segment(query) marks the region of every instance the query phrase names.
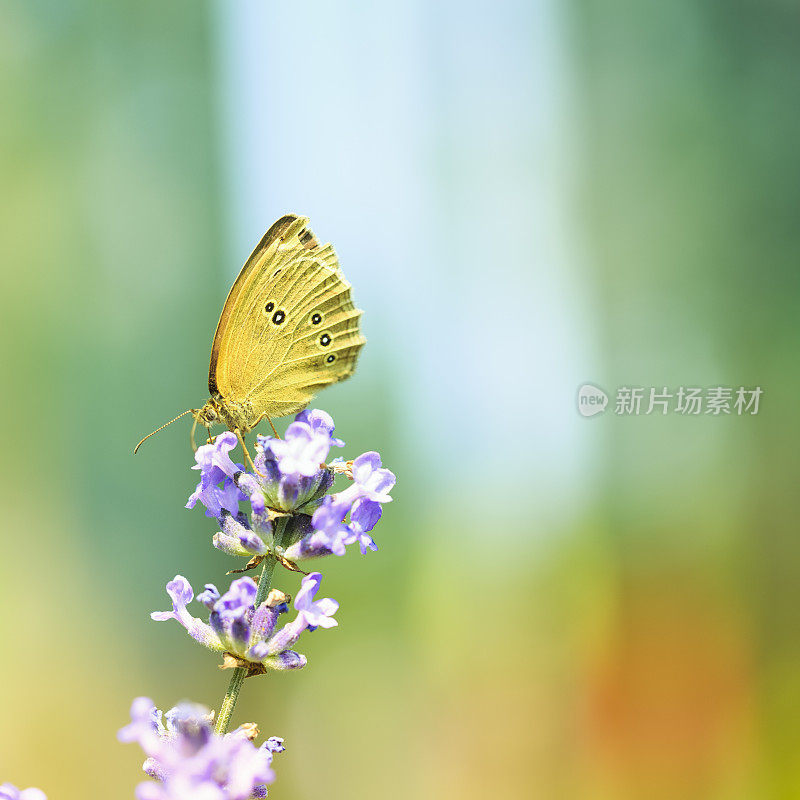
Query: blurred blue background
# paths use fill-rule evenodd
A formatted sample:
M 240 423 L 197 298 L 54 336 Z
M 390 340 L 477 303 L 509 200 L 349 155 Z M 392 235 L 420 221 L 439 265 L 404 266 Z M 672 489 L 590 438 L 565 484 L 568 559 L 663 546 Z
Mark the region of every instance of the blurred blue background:
M 340 600 L 339 629 L 310 638 L 306 671 L 247 681 L 235 717 L 286 738 L 274 798 L 638 798 L 787 798 L 800 796 L 798 701 L 798 422 L 800 115 L 800 18 L 793 2 L 764 1 L 406 3 L 116 2 L 6 0 L 0 5 L 2 334 L 6 457 L 3 463 L 0 779 L 43 787 L 51 798 L 130 797 L 140 774 L 140 753 L 114 740 L 134 695 L 147 694 L 165 708 L 186 697 L 218 707 L 228 677 L 175 626 L 152 624 L 147 613 L 165 607 L 164 583 L 180 571 L 196 586 L 223 580 L 231 562 L 210 547 L 211 521 L 182 507 L 195 482 L 185 420 L 151 439 L 134 460 L 131 445 L 157 425 L 204 400 L 211 338 L 227 289 L 265 228 L 287 211 L 308 215 L 321 241 L 333 241 L 364 317 L 367 342 L 355 377 L 314 401 L 334 415 L 350 455 L 376 448 L 399 477 L 394 500 L 377 531 L 379 552 L 326 562 L 323 592 Z M 618 386 L 762 386 L 758 416 L 579 416 L 575 392 L 588 380 L 613 393 Z M 296 576 L 284 574 L 281 587 L 295 592 Z

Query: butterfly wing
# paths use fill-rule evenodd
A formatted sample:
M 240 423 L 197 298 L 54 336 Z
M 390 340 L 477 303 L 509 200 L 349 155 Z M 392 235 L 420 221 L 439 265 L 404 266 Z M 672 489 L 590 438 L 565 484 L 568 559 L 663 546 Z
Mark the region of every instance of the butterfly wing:
M 322 246 L 308 226 L 308 218 L 287 215 L 276 222 L 265 235 L 246 263 L 227 297 L 214 339 L 209 376 L 209 387 L 213 397 L 249 404 L 256 419 L 263 414 L 272 417 L 283 416 L 304 409 L 319 390 L 352 374 L 361 348 L 366 341 L 359 331 L 360 312 L 351 300 L 351 288 L 341 272 L 335 252 L 330 244 Z

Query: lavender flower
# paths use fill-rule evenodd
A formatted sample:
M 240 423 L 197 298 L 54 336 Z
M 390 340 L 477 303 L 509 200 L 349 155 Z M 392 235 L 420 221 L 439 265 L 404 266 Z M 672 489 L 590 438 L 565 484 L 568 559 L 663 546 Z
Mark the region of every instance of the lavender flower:
M 320 587 L 322 577 L 320 573 L 312 573 L 305 577 L 294 603 L 295 609 L 299 612 L 295 623 L 303 630 L 307 629 L 312 631 L 319 627 L 328 628 L 337 626 L 338 622 L 333 617 L 340 605 L 330 598 L 324 598 L 318 601 L 313 601 Z
M 259 492 L 254 503 L 253 493 L 249 495 L 254 512 L 258 513 L 262 499 L 266 506 L 279 511 L 312 513 L 315 505 L 330 488 L 333 482 L 333 471 L 324 465 L 331 448 L 344 446 L 342 440 L 333 437 L 334 426 L 332 418 L 325 412 L 320 410 L 302 411 L 289 426 L 283 439 L 261 436 L 257 438 L 257 456 L 254 463 L 259 474 L 257 482 Z
M 196 600 L 210 609 L 208 624 L 193 616 L 185 608 L 194 596 L 192 588 L 185 578 L 178 576 L 167 585 L 167 591 L 173 602 L 173 611 L 153 612 L 151 618 L 158 621 L 176 619 L 195 640 L 212 650 L 226 654 L 225 666 L 246 666 L 251 674 L 257 674 L 268 669 L 283 670 L 302 668 L 307 662 L 305 656 L 291 649 L 305 630 L 313 630 L 317 627 L 335 627 L 337 623 L 333 616 L 339 607 L 337 602 L 327 597 L 315 602 L 313 598 L 319 590 L 321 573 L 313 573 L 303 578 L 294 606 L 298 613 L 295 619 L 276 632 L 275 628 L 279 616 L 288 610 L 286 595 L 274 589 L 262 604 L 255 606 L 257 587 L 254 581 L 248 577 L 233 580 L 227 593 L 221 595 L 214 585 L 208 584 Z
M 119 731 L 118 738 L 124 742 L 139 742 L 147 757 L 143 765 L 144 772 L 157 782 L 140 783 L 136 790 L 137 800 L 244 800 L 267 797 L 267 785 L 276 779 L 271 766 L 274 753 L 283 751 L 283 740 L 273 736 L 258 748 L 252 743 L 259 733 L 254 725 L 245 725 L 221 737 L 213 732 L 213 714 L 204 707 L 188 703 L 181 704 L 162 715 L 149 698 L 141 697 L 134 700 L 131 709 L 131 723 Z M 41 800 L 44 796 L 22 797 L 18 800 Z
M 304 630 L 314 631 L 318 627 L 328 628 L 337 626 L 338 622 L 333 617 L 340 604 L 328 597 L 315 602 L 313 598 L 318 592 L 322 577 L 320 573 L 312 573 L 303 579 L 302 584 L 294 603 L 298 615 L 294 621 L 286 625 L 268 642 L 255 645 L 250 652 L 257 656 L 267 656 L 271 652 L 287 651 L 297 640 Z
M 344 555 L 348 546 L 357 542 L 362 553 L 378 548 L 370 533 L 381 517 L 383 504 L 391 501 L 390 492 L 395 483 L 395 474 L 382 466 L 379 454 L 373 451 L 362 454 L 351 463 L 336 459 L 326 466 L 325 461 L 332 447 L 341 447 L 344 443 L 334 436 L 334 422 L 324 410 L 302 411 L 289 426 L 283 439 L 258 436 L 255 462 L 256 474 L 249 473 L 231 460 L 229 453 L 236 445 L 236 437 L 229 432 L 221 434 L 214 443 L 197 449 L 195 468 L 201 470 L 201 480 L 187 505 L 194 505 L 198 499 L 206 506 L 206 514 L 219 519 L 221 530 L 213 536 L 214 546 L 231 555 L 249 557 L 271 554 L 295 562 L 327 555 Z M 353 483 L 341 492 L 329 494 L 336 473 L 352 478 Z M 249 520 L 239 512 L 239 501 L 249 499 L 252 511 Z
M 166 585 L 166 590 L 173 603 L 172 611 L 158 612 L 152 612 L 151 619 L 158 621 L 164 621 L 170 619 L 174 619 L 185 628 L 194 639 L 205 646 L 214 649 L 217 642 L 216 638 L 205 623 L 198 618 L 194 617 L 185 609 L 194 596 L 192 587 L 184 577 L 178 575 Z
M 389 470 L 382 467 L 380 455 L 374 450 L 361 455 L 353 461 L 352 469 L 353 485 L 340 494 L 343 500 L 352 501 L 362 498 L 381 504 L 392 501 L 389 493 L 394 486 L 396 481 L 394 474 Z
M 298 561 L 330 554 L 343 556 L 348 545 L 358 542 L 362 553 L 378 548 L 369 534 L 382 516 L 382 504 L 391 501 L 390 492 L 396 481 L 394 474 L 382 466 L 379 454 L 375 452 L 368 452 L 355 459 L 350 471 L 355 482 L 343 491 L 326 497 L 312 517 L 312 533 L 287 547 L 282 554 L 289 561 Z M 344 521 L 349 514 L 349 522 Z
M 0 786 L 0 800 L 47 800 L 45 794 L 40 790 L 36 788 L 30 788 L 22 790 L 9 783 L 5 783 Z
M 247 498 L 233 481 L 234 475 L 244 470 L 243 466 L 235 464 L 227 454 L 239 444 L 236 435 L 230 432 L 226 432 L 216 437 L 214 444 L 201 446 L 195 453 L 196 465 L 191 468 L 200 470 L 201 479 L 186 504 L 186 508 L 193 508 L 198 500 L 206 507 L 206 516 L 219 518 L 224 511 L 237 516 L 239 509 L 239 502 Z
M 333 442 L 331 435 L 333 431 L 333 423 L 329 416 L 327 421 L 320 416 L 326 412 L 316 411 L 300 413 L 287 429 L 284 439 L 273 439 L 268 446 L 272 456 L 275 460 L 282 475 L 287 476 L 310 477 L 316 476 L 327 457 Z

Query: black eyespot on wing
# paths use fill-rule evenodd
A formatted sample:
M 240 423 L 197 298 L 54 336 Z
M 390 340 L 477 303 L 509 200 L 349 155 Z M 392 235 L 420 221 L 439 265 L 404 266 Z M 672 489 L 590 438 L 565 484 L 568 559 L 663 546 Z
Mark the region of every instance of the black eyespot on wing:
M 311 316 L 311 320 L 310 320 L 313 325 L 317 325 L 321 323 L 322 321 L 322 316 L 320 313 L 316 312 Z
M 273 311 L 275 307 L 275 303 L 271 301 L 270 301 L 266 303 L 265 308 L 265 313 L 269 313 Z
M 280 310 L 276 310 L 272 317 L 272 322 L 277 325 L 279 325 L 284 321 L 286 316 L 284 311 Z
M 333 363 L 336 359 L 336 355 L 332 353 L 326 357 L 325 361 L 330 364 L 331 363 Z
M 320 345 L 324 347 L 328 346 L 331 342 L 331 338 L 328 333 L 324 333 L 319 340 Z

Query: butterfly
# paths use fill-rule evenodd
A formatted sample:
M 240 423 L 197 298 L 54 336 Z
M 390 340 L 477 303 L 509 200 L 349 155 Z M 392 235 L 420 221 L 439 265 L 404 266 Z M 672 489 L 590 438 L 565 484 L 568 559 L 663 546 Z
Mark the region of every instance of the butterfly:
M 237 435 L 244 448 L 243 436 L 260 422 L 302 411 L 320 389 L 349 377 L 355 370 L 357 358 L 366 340 L 359 330 L 362 311 L 356 308 L 351 297 L 351 287 L 341 271 L 335 251 L 330 244 L 321 245 L 305 217 L 289 214 L 280 218 L 268 230 L 246 262 L 225 301 L 213 340 L 208 381 L 210 397 L 200 409 L 189 409 L 141 440 L 134 451 L 149 437 L 186 414 L 192 413 L 196 423 L 210 429 L 212 424 L 221 423 Z

